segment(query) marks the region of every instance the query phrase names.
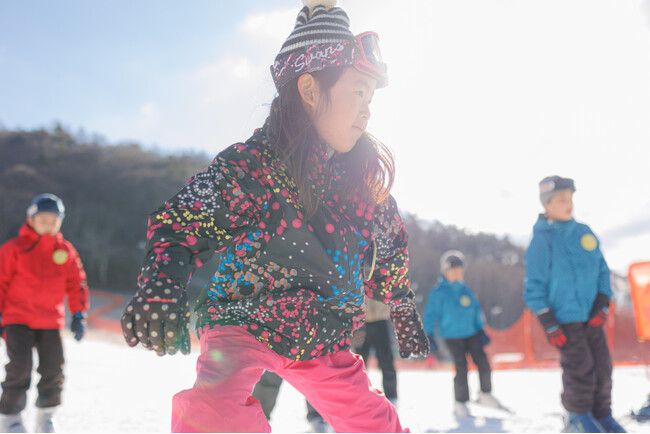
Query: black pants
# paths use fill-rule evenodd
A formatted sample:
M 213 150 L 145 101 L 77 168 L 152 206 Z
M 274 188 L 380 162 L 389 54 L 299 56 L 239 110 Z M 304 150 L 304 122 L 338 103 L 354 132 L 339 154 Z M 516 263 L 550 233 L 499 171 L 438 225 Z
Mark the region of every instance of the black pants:
M 389 320 L 383 320 L 365 324 L 366 332 L 365 339 L 361 347 L 352 349 L 354 352 L 361 355 L 366 365 L 369 356 L 370 348 L 374 348 L 379 367 L 382 372 L 382 380 L 384 393 L 388 399 L 397 399 L 397 377 L 392 354 Z
M 562 377 L 563 382 L 562 403 L 568 412 L 583 413 L 592 412 L 596 419 L 611 415 L 612 367 L 612 361 L 603 327 L 592 327 L 584 323 L 569 323 L 561 325 L 567 337 L 567 342 L 561 350 L 561 365 L 563 370 Z
M 491 368 L 479 335 L 477 334 L 468 338 L 458 339 L 444 339 L 453 357 L 456 370 L 456 374 L 454 380 L 454 389 L 456 401 L 465 402 L 469 400 L 468 374 L 468 367 L 466 355 L 468 352 L 471 356 L 473 361 L 477 366 L 479 374 L 481 392 L 490 393 L 492 389 L 491 382 Z
M 267 419 L 271 420 L 271 414 L 276 404 L 277 398 L 283 379 L 275 373 L 270 371 L 265 371 L 258 382 L 255 386 L 252 395 L 255 398 L 260 402 L 263 411 Z M 322 419 L 322 417 L 307 400 L 306 402 L 307 410 L 307 420 L 311 421 L 316 418 Z
M 50 407 L 60 405 L 64 377 L 63 372 L 64 360 L 62 344 L 59 330 L 32 329 L 23 325 L 8 325 L 4 327 L 9 362 L 6 366 L 6 377 L 2 385 L 2 396 L 0 400 L 0 414 L 15 414 L 20 412 L 26 407 L 26 394 L 30 386 L 33 363 L 33 348 L 36 348 L 39 359 L 39 365 L 37 371 L 41 377 L 37 386 L 38 396 L 36 403 L 36 407 Z

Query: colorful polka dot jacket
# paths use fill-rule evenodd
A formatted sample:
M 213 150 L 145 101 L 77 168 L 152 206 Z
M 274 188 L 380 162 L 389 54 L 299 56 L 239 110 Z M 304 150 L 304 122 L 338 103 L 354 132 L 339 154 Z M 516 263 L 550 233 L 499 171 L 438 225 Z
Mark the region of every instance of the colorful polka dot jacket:
M 204 171 L 192 177 L 181 191 L 150 216 L 145 258 L 140 278 L 140 285 L 152 279 L 170 278 L 185 286 L 195 270 L 217 253 L 221 259 L 217 270 L 200 295 L 196 308 L 198 333 L 217 325 L 239 325 L 278 354 L 294 360 L 305 360 L 349 348 L 351 332 L 364 321 L 364 291 L 370 297 L 393 305 L 412 304 L 413 294 L 409 287 L 408 272 L 407 234 L 392 196 L 373 208 L 358 200 L 342 201 L 338 194 L 346 168 L 345 154 L 336 153 L 328 158 L 326 145 L 319 146 L 315 153 L 314 169 L 309 174 L 312 190 L 322 200 L 314 216 L 306 220 L 299 202 L 297 188 L 288 170 L 280 162 L 262 130 L 258 130 L 246 143 L 237 143 L 222 151 Z M 372 274 L 364 277 L 364 268 L 368 274 L 375 253 L 376 261 Z

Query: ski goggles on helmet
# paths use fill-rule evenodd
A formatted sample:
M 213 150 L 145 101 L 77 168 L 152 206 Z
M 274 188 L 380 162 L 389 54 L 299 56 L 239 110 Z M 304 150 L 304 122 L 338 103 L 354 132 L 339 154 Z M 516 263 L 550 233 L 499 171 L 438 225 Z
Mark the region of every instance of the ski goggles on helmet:
M 359 57 L 355 62 L 354 67 L 361 72 L 371 76 L 377 80 L 377 88 L 385 87 L 388 83 L 387 66 L 383 61 L 379 47 L 379 38 L 377 33 L 369 31 L 360 34 L 355 37 L 359 52 Z

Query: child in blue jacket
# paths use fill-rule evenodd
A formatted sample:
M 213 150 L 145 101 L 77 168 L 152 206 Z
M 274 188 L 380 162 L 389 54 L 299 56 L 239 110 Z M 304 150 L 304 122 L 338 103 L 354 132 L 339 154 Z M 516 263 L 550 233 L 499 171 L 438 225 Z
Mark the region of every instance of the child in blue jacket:
M 546 332 L 550 343 L 560 350 L 563 382 L 562 403 L 569 413 L 566 430 L 570 432 L 626 432 L 611 416 L 612 362 L 603 327 L 606 321 L 611 294 L 610 272 L 600 249 L 598 240 L 587 225 L 575 222 L 572 215 L 573 207 L 572 197 L 575 191 L 574 180 L 551 175 L 540 182 L 540 199 L 546 211 L 540 215 L 533 229 L 533 237 L 526 253 L 526 272 L 524 298 L 526 305 L 535 313 Z
M 491 368 L 484 347 L 490 341 L 483 329 L 485 323 L 480 305 L 469 286 L 464 283 L 465 256 L 460 252 L 453 249 L 443 254 L 440 267 L 441 275 L 436 286 L 430 291 L 424 313 L 423 322 L 425 332 L 428 334 L 433 354 L 437 352 L 434 336 L 437 326 L 439 335 L 443 338 L 454 359 L 456 374 L 454 380 L 455 404 L 454 411 L 457 416 L 469 416 L 469 411 L 466 404 L 469 399 L 468 372 L 466 354 L 470 354 L 479 371 L 480 385 L 481 391 L 477 402 L 494 407 L 502 407 L 492 395 Z

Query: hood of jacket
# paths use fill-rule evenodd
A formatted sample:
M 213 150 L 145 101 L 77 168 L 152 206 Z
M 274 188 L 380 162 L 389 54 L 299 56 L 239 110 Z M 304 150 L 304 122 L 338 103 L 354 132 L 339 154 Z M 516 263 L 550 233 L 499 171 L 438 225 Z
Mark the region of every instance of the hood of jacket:
M 26 222 L 20 228 L 18 236 L 19 245 L 21 249 L 33 249 L 38 243 L 44 243 L 47 245 L 54 245 L 63 243 L 63 236 L 61 232 L 59 232 L 54 236 L 48 234 L 40 235 Z
M 573 219 L 566 221 L 558 221 L 547 218 L 544 214 L 540 214 L 537 221 L 534 226 L 533 229 L 534 232 L 538 232 L 551 231 L 556 230 L 559 234 L 563 236 L 567 236 L 574 232 L 579 224 Z

